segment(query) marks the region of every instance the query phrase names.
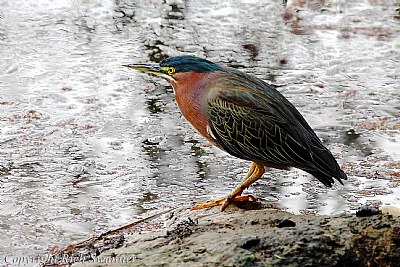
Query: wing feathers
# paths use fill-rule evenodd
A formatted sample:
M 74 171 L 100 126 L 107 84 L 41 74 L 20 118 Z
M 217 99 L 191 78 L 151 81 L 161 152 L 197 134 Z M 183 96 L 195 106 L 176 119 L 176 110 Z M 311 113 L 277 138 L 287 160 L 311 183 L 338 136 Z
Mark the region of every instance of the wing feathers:
M 211 93 L 207 103 L 209 126 L 218 143 L 229 153 L 237 157 L 258 162 L 278 168 L 296 167 L 304 170 L 315 176 L 324 184 L 328 186 L 333 184 L 333 177 L 340 181 L 347 178 L 329 151 L 322 144 L 314 132 L 294 106 L 272 87 L 256 78 L 239 73 L 246 76 L 244 80 L 232 78 L 220 80 L 217 88 L 210 88 Z

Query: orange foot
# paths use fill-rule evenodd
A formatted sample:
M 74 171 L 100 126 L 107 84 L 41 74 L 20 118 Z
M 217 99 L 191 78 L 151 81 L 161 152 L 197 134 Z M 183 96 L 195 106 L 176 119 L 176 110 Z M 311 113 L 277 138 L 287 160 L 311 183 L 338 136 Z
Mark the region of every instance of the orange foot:
M 213 200 L 214 199 L 209 200 L 206 202 L 197 202 L 195 206 L 189 209 L 191 210 L 198 210 L 206 208 L 208 208 L 221 205 L 221 211 L 223 211 L 230 203 L 235 202 L 255 201 L 256 201 L 254 197 L 252 196 L 237 196 L 233 198 L 227 197 L 221 198 Z
M 189 210 L 197 210 L 221 205 L 221 212 L 232 202 L 255 201 L 255 198 L 251 196 L 241 196 L 242 192 L 251 185 L 255 181 L 262 177 L 262 176 L 265 171 L 264 166 L 253 161 L 246 176 L 238 187 L 236 187 L 234 191 L 229 195 L 227 197 L 214 200 L 210 200 L 206 202 L 202 202 L 196 203 L 196 205 Z

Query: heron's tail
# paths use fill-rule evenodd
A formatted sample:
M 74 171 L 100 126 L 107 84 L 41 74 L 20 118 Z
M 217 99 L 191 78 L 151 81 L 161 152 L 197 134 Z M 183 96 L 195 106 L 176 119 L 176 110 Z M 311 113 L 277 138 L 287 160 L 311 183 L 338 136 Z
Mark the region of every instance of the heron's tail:
M 343 185 L 343 180 L 348 180 L 347 176 L 344 172 L 340 167 L 330 151 L 321 144 L 321 147 L 313 147 L 312 151 L 312 155 L 313 163 L 304 168 L 300 168 L 311 174 L 315 177 L 325 185 L 331 187 L 334 182 L 334 177 L 338 181 Z

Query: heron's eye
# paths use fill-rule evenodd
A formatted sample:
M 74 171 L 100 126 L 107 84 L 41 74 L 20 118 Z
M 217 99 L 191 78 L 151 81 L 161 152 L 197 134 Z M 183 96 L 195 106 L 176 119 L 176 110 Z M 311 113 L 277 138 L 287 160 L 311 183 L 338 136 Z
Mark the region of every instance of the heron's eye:
M 165 71 L 170 75 L 174 74 L 176 71 L 174 67 L 163 67 L 161 68 Z
M 175 68 L 173 67 L 168 67 L 167 71 L 169 75 L 176 73 L 175 72 Z

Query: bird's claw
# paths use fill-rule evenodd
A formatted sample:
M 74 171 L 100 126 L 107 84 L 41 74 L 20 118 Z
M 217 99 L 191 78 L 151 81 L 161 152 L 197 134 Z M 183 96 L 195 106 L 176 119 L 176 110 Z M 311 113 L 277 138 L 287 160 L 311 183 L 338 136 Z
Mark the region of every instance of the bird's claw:
M 223 211 L 230 203 L 235 202 L 255 201 L 257 200 L 254 197 L 249 195 L 250 196 L 237 196 L 233 197 L 229 196 L 224 198 L 215 199 L 215 200 L 212 199 L 205 202 L 197 202 L 195 206 L 189 209 L 191 210 L 198 210 L 212 207 L 221 205 L 221 211 Z
M 191 207 L 190 210 L 196 210 L 208 208 L 221 205 L 224 203 L 226 198 L 221 198 L 217 199 L 211 199 L 205 202 L 196 202 L 195 206 Z

